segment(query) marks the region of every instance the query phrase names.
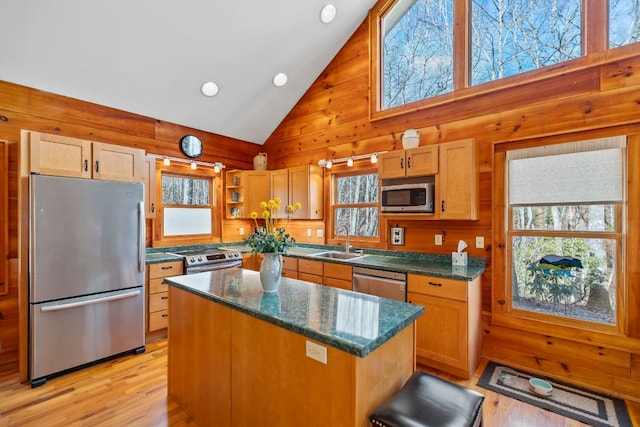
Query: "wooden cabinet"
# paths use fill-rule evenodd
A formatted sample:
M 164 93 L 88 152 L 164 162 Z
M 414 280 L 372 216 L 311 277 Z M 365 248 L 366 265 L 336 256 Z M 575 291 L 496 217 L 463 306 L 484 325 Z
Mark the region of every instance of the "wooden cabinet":
M 166 330 L 168 323 L 168 285 L 163 283 L 164 278 L 183 274 L 183 261 L 173 261 L 164 263 L 148 264 L 147 269 L 147 324 L 146 330 L 148 334 L 160 331 L 162 333 L 157 337 L 166 336 Z
M 226 175 L 226 189 L 225 196 L 226 218 L 250 218 L 251 211 L 261 213 L 260 202 L 270 200 L 270 171 L 264 171 L 230 170 Z
M 438 173 L 438 145 L 431 145 L 429 146 L 420 147 L 404 150 L 398 150 L 380 154 L 378 161 L 378 174 L 380 179 L 408 177 L 430 175 L 434 175 Z
M 156 218 L 156 165 L 156 159 L 152 156 L 145 156 L 145 172 L 144 176 L 145 194 L 145 201 L 146 219 Z
M 298 259 L 298 279 L 309 282 L 348 290 L 352 290 L 352 266 L 343 264 L 330 263 L 305 259 Z
M 323 274 L 324 270 L 322 261 L 318 261 L 305 259 L 298 259 L 298 279 L 300 280 L 309 282 L 321 285 L 323 282 Z
M 350 265 L 329 263 L 324 263 L 324 285 L 348 290 L 352 290 L 352 266 Z
M 465 378 L 470 378 L 478 363 L 481 346 L 481 283 L 479 277 L 472 281 L 468 281 L 409 274 L 407 298 L 409 302 L 425 307 L 425 314 L 417 320 L 416 333 L 416 354 L 419 362 L 443 371 Z
M 440 169 L 436 183 L 436 193 L 438 202 L 435 207 L 439 212 L 439 219 L 478 219 L 479 203 L 479 191 L 477 157 L 475 139 L 457 141 L 441 144 L 440 151 Z
M 270 182 L 271 186 L 270 193 L 270 198 L 273 199 L 280 198 L 283 205 L 289 204 L 289 169 L 271 170 Z M 295 215 L 298 217 L 298 214 Z
M 294 219 L 304 219 L 315 220 L 323 218 L 323 170 L 320 166 L 307 165 L 289 168 L 289 204 L 300 202 L 302 206 L 296 213 Z
M 144 150 L 129 147 L 107 144 L 67 137 L 36 132 L 30 132 L 29 136 L 30 146 L 30 171 L 45 175 L 49 175 L 131 182 L 143 182 L 145 171 L 144 161 L 145 155 Z
M 298 279 L 298 259 L 293 257 L 283 256 L 283 265 L 282 276 L 295 279 Z

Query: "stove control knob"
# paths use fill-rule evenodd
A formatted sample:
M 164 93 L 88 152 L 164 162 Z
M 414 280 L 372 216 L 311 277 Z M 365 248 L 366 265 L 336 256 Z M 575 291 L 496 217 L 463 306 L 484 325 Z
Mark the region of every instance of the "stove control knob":
M 203 259 L 202 255 L 201 257 L 200 255 L 198 258 L 198 261 L 202 261 Z
M 190 260 L 191 262 L 195 262 L 195 257 L 191 257 Z

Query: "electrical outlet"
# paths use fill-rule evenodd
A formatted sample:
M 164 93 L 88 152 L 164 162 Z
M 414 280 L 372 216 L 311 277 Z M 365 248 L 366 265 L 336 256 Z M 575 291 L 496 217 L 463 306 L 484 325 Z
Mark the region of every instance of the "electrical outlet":
M 307 340 L 306 343 L 306 356 L 310 358 L 320 362 L 327 365 L 327 348 Z
M 244 235 L 244 229 L 245 228 L 241 227 L 239 229 L 239 235 Z
M 323 229 L 317 229 L 317 233 L 316 233 L 318 238 L 323 238 L 324 236 L 324 234 Z
M 313 229 L 309 228 L 307 230 L 307 237 L 312 237 L 312 230 Z
M 484 237 L 482 236 L 476 236 L 476 248 L 484 248 Z
M 435 237 L 435 245 L 442 245 L 442 235 L 440 234 L 436 234 Z

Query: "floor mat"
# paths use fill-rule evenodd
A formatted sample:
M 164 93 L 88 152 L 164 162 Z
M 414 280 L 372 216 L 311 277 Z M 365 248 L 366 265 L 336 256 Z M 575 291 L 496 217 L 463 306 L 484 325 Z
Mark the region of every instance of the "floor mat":
M 489 361 L 477 385 L 481 387 L 551 411 L 576 420 L 598 427 L 631 427 L 632 423 L 628 414 L 625 401 L 547 378 L 531 374 Z M 546 397 L 539 396 L 530 390 L 529 379 L 534 377 L 543 378 L 553 386 L 553 390 L 550 396 Z

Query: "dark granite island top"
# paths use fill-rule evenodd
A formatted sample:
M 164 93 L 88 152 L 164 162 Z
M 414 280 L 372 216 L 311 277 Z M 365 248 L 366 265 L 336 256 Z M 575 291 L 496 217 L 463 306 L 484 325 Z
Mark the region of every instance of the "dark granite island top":
M 422 307 L 283 277 L 278 293 L 262 292 L 258 272 L 240 269 L 228 269 L 164 279 L 169 284 L 168 347 L 168 394 L 198 425 L 222 427 L 259 425 L 323 427 L 328 426 L 365 427 L 369 425 L 368 414 L 399 389 L 416 369 L 415 320 L 424 312 Z
M 278 293 L 264 293 L 261 287 L 258 272 L 244 269 L 227 269 L 210 272 L 166 278 L 165 282 L 172 286 L 235 309 L 244 313 L 360 357 L 364 357 L 412 323 L 423 314 L 424 308 L 420 306 L 373 296 L 310 283 L 283 277 Z

